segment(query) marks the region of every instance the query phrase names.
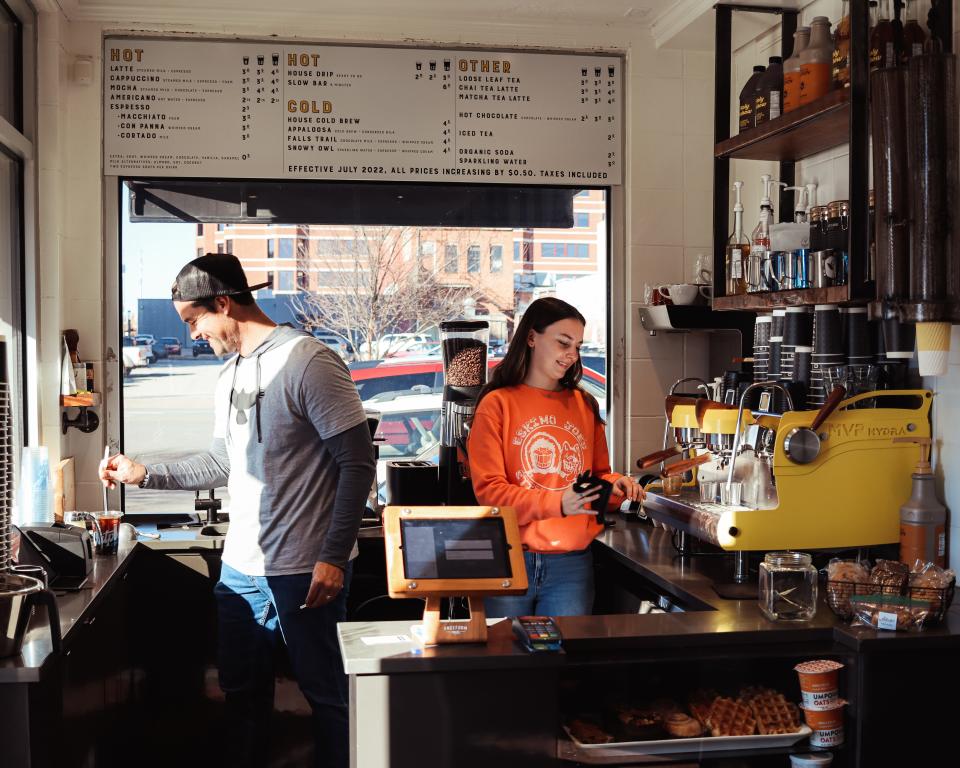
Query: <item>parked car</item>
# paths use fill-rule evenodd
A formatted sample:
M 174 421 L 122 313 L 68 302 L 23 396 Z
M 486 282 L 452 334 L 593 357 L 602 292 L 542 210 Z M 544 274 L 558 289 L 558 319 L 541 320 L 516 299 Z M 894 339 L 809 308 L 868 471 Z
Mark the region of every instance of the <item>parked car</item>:
M 355 359 L 355 352 L 353 346 L 349 341 L 336 334 L 324 331 L 314 330 L 311 334 L 319 340 L 335 351 L 344 361 L 349 362 Z
M 134 337 L 136 346 L 145 346 L 149 349 L 148 359 L 150 363 L 154 363 L 158 359 L 167 357 L 167 354 L 162 344 L 158 343 L 152 334 L 138 334 Z
M 197 357 L 201 354 L 214 354 L 213 350 L 209 342 L 205 339 L 200 338 L 194 340 L 192 343 L 192 352 L 194 357 Z
M 441 395 L 443 384 L 443 367 L 441 358 L 414 360 L 395 358 L 385 360 L 356 362 L 349 365 L 351 376 L 357 387 L 361 400 L 375 410 L 380 410 L 378 404 L 404 395 L 432 393 Z M 606 377 L 585 366 L 581 386 L 598 400 L 602 417 L 606 418 Z M 490 370 L 500 363 L 500 358 L 487 359 Z
M 387 333 L 372 345 L 366 341 L 360 345 L 360 352 L 364 355 L 371 355 L 371 347 L 375 358 L 384 358 L 402 351 L 414 344 L 428 345 L 437 341 L 422 333 Z
M 137 345 L 134 339 L 125 335 L 122 339 L 122 360 L 124 376 L 129 376 L 134 368 L 147 366 L 150 348 L 145 345 Z
M 160 341 L 167 355 L 180 355 L 182 350 L 180 340 L 174 337 L 162 337 Z

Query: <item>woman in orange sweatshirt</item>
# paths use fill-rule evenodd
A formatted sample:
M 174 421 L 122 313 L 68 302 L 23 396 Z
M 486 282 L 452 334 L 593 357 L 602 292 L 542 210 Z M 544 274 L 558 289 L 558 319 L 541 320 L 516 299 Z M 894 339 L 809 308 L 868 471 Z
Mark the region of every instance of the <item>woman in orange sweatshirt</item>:
M 490 616 L 550 615 L 590 615 L 594 593 L 590 543 L 602 529 L 589 505 L 599 496 L 595 490 L 577 494 L 572 487 L 577 476 L 586 469 L 614 484 L 614 503 L 625 497 L 638 501 L 643 489 L 628 476 L 611 473 L 603 421 L 596 400 L 578 386 L 583 370 L 579 353 L 586 320 L 572 305 L 553 297 L 534 300 L 522 317 L 504 360 L 493 370 L 490 381 L 480 395 L 468 439 L 468 452 L 474 491 L 479 504 L 514 507 L 518 517 L 529 584 L 524 596 L 487 598 L 486 609 Z

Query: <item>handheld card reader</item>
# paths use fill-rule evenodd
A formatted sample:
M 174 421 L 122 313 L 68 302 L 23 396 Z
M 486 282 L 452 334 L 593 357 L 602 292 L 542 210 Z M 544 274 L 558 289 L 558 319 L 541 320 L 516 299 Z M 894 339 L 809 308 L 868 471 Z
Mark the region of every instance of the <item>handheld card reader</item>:
M 591 470 L 586 470 L 576 477 L 573 488 L 576 493 L 582 493 L 594 490 L 599 490 L 599 497 L 590 504 L 590 508 L 596 512 L 597 523 L 605 527 L 611 527 L 615 525 L 615 521 L 606 518 L 605 514 L 609 500 L 613 490 L 613 484 L 593 474 Z
M 514 635 L 528 652 L 559 651 L 562 647 L 562 638 L 559 630 L 552 618 L 545 616 L 523 616 L 513 618 Z

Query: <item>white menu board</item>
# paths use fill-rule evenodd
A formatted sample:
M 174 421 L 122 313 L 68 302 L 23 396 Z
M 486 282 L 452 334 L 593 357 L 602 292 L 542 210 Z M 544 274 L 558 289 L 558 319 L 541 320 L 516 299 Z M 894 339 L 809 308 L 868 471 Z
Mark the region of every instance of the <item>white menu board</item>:
M 107 38 L 104 43 L 104 169 L 106 174 L 179 177 L 413 181 L 613 186 L 621 182 L 622 59 L 608 56 L 313 45 L 169 39 Z

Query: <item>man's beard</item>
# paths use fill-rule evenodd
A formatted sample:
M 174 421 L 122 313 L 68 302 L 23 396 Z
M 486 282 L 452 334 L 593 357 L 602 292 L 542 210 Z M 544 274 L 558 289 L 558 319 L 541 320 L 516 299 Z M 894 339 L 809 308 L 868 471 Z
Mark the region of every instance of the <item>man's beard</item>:
M 221 357 L 232 353 L 236 351 L 230 343 L 226 340 L 214 337 L 210 337 L 209 340 L 212 350 L 216 356 Z

